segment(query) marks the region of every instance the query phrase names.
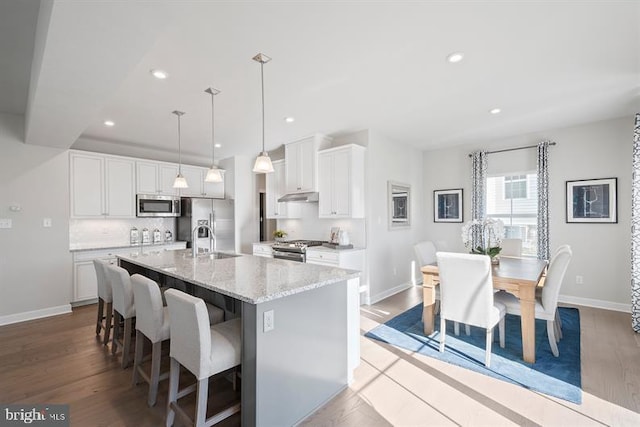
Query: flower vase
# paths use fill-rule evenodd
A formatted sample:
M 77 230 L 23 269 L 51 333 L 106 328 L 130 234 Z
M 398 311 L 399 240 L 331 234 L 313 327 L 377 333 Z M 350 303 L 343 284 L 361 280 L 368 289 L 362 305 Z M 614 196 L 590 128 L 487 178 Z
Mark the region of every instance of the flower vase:
M 497 255 L 492 257 L 491 258 L 491 264 L 494 265 L 498 265 L 500 260 L 499 255 Z

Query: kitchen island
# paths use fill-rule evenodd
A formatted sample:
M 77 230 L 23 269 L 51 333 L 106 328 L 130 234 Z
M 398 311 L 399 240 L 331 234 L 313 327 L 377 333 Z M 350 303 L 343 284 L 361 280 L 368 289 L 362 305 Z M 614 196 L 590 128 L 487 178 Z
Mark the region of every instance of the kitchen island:
M 192 257 L 190 249 L 118 257 L 120 265 L 132 273 L 144 274 L 164 285 L 175 287 L 204 298 L 224 309 L 227 319 L 241 316 L 243 332 L 241 404 L 242 426 L 286 426 L 298 423 L 346 387 L 359 360 L 359 272 L 350 270 L 247 255 L 209 254 Z

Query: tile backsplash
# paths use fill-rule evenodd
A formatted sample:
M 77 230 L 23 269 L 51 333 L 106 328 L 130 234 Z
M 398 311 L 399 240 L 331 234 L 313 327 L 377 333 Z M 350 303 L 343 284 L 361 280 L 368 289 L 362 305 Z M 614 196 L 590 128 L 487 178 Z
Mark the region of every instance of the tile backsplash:
M 141 231 L 144 227 L 152 231 L 156 228 L 160 230 L 163 238 L 166 230 L 171 232 L 175 241 L 176 237 L 176 218 L 133 218 L 131 219 L 73 219 L 69 221 L 69 238 L 70 246 L 98 244 L 99 245 L 128 245 L 130 242 L 130 228 L 135 227 Z

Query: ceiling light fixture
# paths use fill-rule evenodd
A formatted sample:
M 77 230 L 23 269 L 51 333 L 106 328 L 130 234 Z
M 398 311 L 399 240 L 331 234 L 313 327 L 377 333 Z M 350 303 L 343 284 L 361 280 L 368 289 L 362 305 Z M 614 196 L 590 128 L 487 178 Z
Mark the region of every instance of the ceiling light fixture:
M 500 113 L 501 111 L 501 109 L 499 108 L 494 108 L 489 111 L 490 113 L 495 115 Z
M 221 148 L 222 145 L 220 143 L 216 143 L 214 144 L 215 148 Z
M 176 115 L 178 119 L 178 137 L 179 159 L 179 166 L 178 173 L 175 179 L 173 184 L 173 188 L 188 188 L 188 183 L 184 177 L 181 173 L 181 133 L 180 120 L 181 116 L 185 114 L 185 112 L 175 110 L 175 111 L 171 112 Z
M 295 118 L 293 117 L 287 117 L 284 119 L 286 123 L 293 123 L 295 120 Z
M 205 92 L 211 94 L 212 116 L 212 157 L 211 166 L 207 172 L 205 179 L 206 182 L 218 182 L 218 183 L 223 181 L 222 172 L 215 164 L 215 148 L 216 146 L 214 136 L 214 97 L 221 92 L 214 88 L 211 87 L 205 90 Z
M 447 56 L 447 61 L 450 63 L 457 63 L 463 60 L 464 56 L 464 53 L 460 52 L 454 52 Z
M 102 123 L 106 126 L 109 127 L 111 127 L 115 126 L 115 122 L 111 120 L 106 120 Z
M 154 69 L 150 70 L 150 72 L 155 78 L 162 80 L 167 78 L 168 77 L 168 73 L 165 71 L 158 69 Z
M 251 58 L 261 64 L 261 72 L 262 104 L 262 151 L 256 159 L 253 170 L 256 173 L 270 173 L 274 171 L 273 165 L 269 156 L 265 149 L 265 133 L 264 104 L 264 78 L 263 67 L 265 63 L 270 61 L 271 58 L 261 53 Z

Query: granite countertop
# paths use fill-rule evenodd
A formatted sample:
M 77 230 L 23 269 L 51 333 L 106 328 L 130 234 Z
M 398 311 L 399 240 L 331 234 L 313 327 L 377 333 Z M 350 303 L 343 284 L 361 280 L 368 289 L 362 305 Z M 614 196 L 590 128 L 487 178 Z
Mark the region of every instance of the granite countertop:
M 69 248 L 70 252 L 82 251 L 91 250 L 110 249 L 127 248 L 139 248 L 141 245 L 133 245 L 126 243 L 93 243 L 71 244 Z M 163 242 L 143 244 L 142 247 L 145 248 L 157 246 L 161 246 L 175 244 L 187 244 L 183 241 L 171 241 L 167 242 L 163 241 Z
M 294 262 L 285 260 L 246 255 L 221 259 L 214 259 L 209 255 L 200 255 L 194 259 L 190 249 L 136 255 L 118 256 L 119 259 L 180 279 L 249 303 L 256 304 L 288 296 L 360 276 L 360 272 L 352 270 Z

